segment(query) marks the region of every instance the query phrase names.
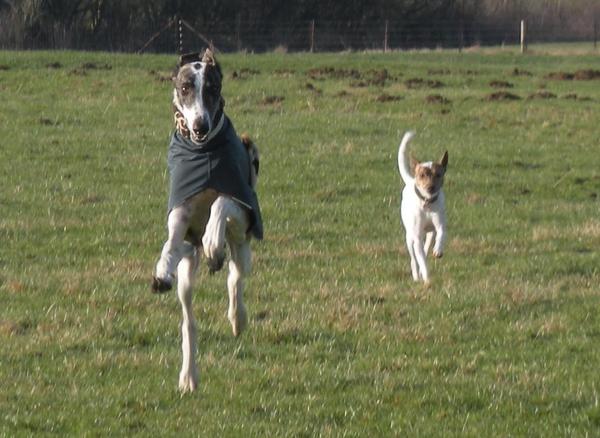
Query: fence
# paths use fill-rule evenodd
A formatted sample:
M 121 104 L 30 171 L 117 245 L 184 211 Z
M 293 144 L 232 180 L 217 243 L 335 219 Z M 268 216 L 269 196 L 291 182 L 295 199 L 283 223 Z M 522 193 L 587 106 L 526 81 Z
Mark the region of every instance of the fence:
M 389 50 L 419 48 L 460 48 L 478 45 L 520 44 L 521 20 L 516 18 L 513 22 L 495 23 L 495 21 L 452 19 L 403 20 L 399 19 L 347 21 L 331 20 L 308 20 L 265 24 L 254 21 L 246 21 L 239 17 L 214 24 L 173 17 L 166 22 L 137 28 L 134 22 L 126 26 L 111 25 L 91 31 L 87 28 L 67 27 L 53 23 L 32 33 L 0 21 L 0 29 L 6 29 L 0 35 L 0 49 L 66 49 L 135 52 L 143 51 L 168 53 L 197 50 L 211 44 L 222 52 L 247 51 L 259 52 L 275 50 L 293 51 Z M 587 41 L 596 44 L 600 28 L 593 16 L 580 18 L 568 28 L 550 24 L 535 17 L 527 19 L 527 42 Z

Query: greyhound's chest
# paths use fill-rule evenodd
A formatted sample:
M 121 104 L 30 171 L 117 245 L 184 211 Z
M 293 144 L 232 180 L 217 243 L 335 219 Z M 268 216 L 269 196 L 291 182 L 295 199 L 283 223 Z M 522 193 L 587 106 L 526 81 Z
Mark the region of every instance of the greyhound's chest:
M 218 192 L 212 189 L 206 189 L 188 199 L 185 203 L 190 215 L 189 220 L 189 225 L 185 239 L 196 246 L 200 246 L 205 229 L 209 219 L 211 207 L 219 195 Z

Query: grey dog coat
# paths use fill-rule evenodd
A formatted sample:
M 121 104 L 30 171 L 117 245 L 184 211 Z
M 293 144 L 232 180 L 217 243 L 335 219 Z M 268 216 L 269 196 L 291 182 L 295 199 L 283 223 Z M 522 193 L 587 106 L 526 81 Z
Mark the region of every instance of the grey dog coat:
M 170 189 L 168 205 L 169 212 L 197 193 L 207 189 L 213 189 L 221 194 L 227 195 L 247 208 L 251 217 L 249 230 L 256 239 L 263 239 L 263 225 L 257 196 L 250 182 L 250 162 L 248 153 L 238 137 L 230 120 L 226 117 L 219 133 L 206 143 L 197 144 L 184 137 L 176 130 L 172 134 L 168 150 L 168 157 L 167 161 L 170 177 Z

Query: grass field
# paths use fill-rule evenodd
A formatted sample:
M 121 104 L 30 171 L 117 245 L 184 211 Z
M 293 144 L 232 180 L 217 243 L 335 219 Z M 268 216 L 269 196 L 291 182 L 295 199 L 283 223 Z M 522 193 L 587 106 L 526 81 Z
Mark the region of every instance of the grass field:
M 436 52 L 382 53 L 223 55 L 225 106 L 239 133 L 248 130 L 261 148 L 261 174 L 258 188 L 265 224 L 265 241 L 254 244 L 254 271 L 245 293 L 250 329 L 239 339 L 233 337 L 226 316 L 225 271 L 210 277 L 203 269 L 193 301 L 199 326 L 200 390 L 182 397 L 176 388 L 180 361 L 180 308 L 174 293 L 158 296 L 149 293 L 150 276 L 164 239 L 167 190 L 166 147 L 172 124 L 169 74 L 176 59 L 172 56 L 58 52 L 0 52 L 0 435 L 229 436 L 597 436 L 600 430 L 598 363 L 600 334 L 600 219 L 598 215 L 600 187 L 600 80 L 587 70 L 598 64 L 597 55 Z M 449 149 L 450 162 L 445 184 L 450 234 L 443 259 L 429 262 L 433 285 L 428 288 L 412 283 L 398 210 L 401 183 L 396 166 L 397 144 L 406 129 L 418 131 L 412 147 L 418 158 L 432 159 Z

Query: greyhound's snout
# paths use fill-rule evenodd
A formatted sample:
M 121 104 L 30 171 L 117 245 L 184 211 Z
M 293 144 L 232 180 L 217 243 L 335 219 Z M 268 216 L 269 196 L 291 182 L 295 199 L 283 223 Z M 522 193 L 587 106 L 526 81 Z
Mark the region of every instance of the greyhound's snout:
M 208 121 L 204 119 L 196 119 L 193 124 L 192 129 L 192 130 L 197 137 L 201 137 L 205 135 L 209 132 L 210 127 Z

